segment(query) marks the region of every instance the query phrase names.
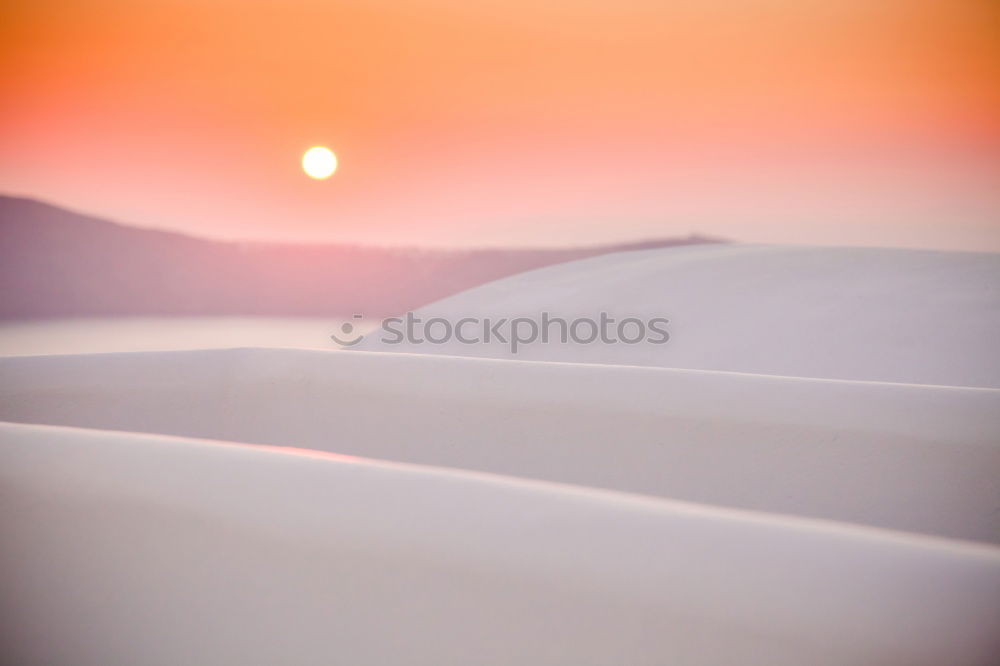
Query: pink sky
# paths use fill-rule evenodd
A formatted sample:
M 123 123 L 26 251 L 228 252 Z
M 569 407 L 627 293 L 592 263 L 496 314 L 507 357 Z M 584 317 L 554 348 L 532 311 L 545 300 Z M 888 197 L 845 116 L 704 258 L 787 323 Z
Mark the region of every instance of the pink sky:
M 389 0 L 350 1 L 35 0 L 5 4 L 2 36 L 4 105 L 0 114 L 0 192 L 34 197 L 127 222 L 214 237 L 348 241 L 449 246 L 575 244 L 701 233 L 748 241 L 887 245 L 1000 250 L 1000 8 L 984 0 L 767 0 L 666 2 Z M 340 157 L 340 170 L 328 181 L 309 181 L 298 167 L 302 151 L 314 144 L 329 145 Z

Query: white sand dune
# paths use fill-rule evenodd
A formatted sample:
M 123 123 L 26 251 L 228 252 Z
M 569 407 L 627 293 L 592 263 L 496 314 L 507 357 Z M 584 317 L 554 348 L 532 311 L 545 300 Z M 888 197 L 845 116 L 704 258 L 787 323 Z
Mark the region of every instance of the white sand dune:
M 706 245 L 612 254 L 526 272 L 448 298 L 417 311 L 422 318 L 443 317 L 454 323 L 463 317 L 539 319 L 541 311 L 564 318 L 596 317 L 604 310 L 617 318 L 668 317 L 671 340 L 665 344 L 536 344 L 523 346 L 515 356 L 505 343 L 461 344 L 455 339 L 442 344 L 383 344 L 381 336 L 371 336 L 359 348 L 375 350 L 719 370 L 763 374 L 1000 388 L 1000 355 L 996 349 L 1000 326 L 1000 254 L 857 248 L 725 245 Z
M 15 664 L 139 664 L 664 664 L 988 664 L 996 654 L 1000 619 L 1000 552 L 991 548 L 824 523 L 720 510 L 598 491 L 445 470 L 293 454 L 210 442 L 37 426 L 0 426 L 4 579 L 4 641 Z
M 417 355 L 280 350 L 209 351 L 9 358 L 0 360 L 0 420 L 168 434 L 306 448 L 383 459 L 470 469 L 642 493 L 696 502 L 845 521 L 973 540 L 1000 542 L 1000 400 L 1000 390 L 810 380 L 648 368 L 501 361 Z
M 690 664 L 983 665 L 996 663 L 1000 646 L 1000 357 L 993 348 L 1000 325 L 1000 272 L 996 255 L 876 250 L 714 247 L 628 253 L 553 267 L 487 285 L 428 307 L 423 317 L 596 316 L 667 316 L 672 338 L 666 345 L 530 344 L 513 356 L 506 345 L 382 345 L 370 336 L 363 347 L 420 353 L 243 349 L 0 358 L 0 462 L 0 656 L 13 663 L 130 666 L 137 664 Z

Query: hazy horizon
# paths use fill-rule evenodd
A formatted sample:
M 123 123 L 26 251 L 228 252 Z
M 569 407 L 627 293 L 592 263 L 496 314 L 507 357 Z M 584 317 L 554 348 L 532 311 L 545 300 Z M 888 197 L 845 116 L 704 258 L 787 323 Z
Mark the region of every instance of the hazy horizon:
M 434 245 L 414 243 L 368 242 L 357 242 L 332 238 L 298 239 L 216 235 L 199 231 L 144 224 L 140 221 L 120 219 L 65 205 L 59 202 L 31 196 L 5 192 L 0 192 L 0 199 L 20 201 L 46 206 L 59 211 L 130 229 L 176 234 L 193 239 L 229 243 L 242 243 L 315 246 L 322 245 L 353 246 L 376 249 L 395 250 L 408 249 L 449 252 L 505 250 L 576 250 L 621 246 L 628 247 L 668 240 L 698 239 L 707 242 L 731 242 L 731 239 L 718 237 L 700 233 L 695 230 L 687 234 L 644 236 L 604 242 L 596 241 L 570 241 L 561 245 L 554 243 L 537 243 L 481 245 Z
M 688 232 L 630 237 L 613 237 L 603 241 L 571 239 L 546 241 L 500 242 L 489 244 L 438 244 L 422 243 L 416 240 L 407 242 L 379 241 L 359 241 L 335 237 L 299 238 L 214 234 L 209 230 L 191 230 L 169 226 L 155 226 L 135 220 L 126 220 L 62 204 L 58 202 L 28 195 L 0 192 L 0 197 L 33 202 L 77 215 L 133 229 L 177 234 L 195 239 L 228 243 L 249 243 L 314 246 L 327 245 L 355 246 L 376 249 L 406 249 L 438 251 L 543 250 L 578 250 L 619 246 L 625 247 L 666 240 L 698 239 L 710 242 L 730 242 L 767 245 L 805 245 L 809 243 L 781 240 L 755 243 L 709 234 L 693 228 Z M 987 243 L 964 247 L 939 246 L 893 242 L 843 242 L 813 243 L 822 246 L 942 250 L 991 253 L 1000 251 L 1000 243 L 995 247 Z

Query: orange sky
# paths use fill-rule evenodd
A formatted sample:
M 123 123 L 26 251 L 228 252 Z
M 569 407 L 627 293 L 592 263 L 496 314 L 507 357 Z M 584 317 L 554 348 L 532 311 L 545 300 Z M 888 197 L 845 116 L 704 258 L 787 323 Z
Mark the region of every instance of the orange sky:
M 1000 4 L 989 0 L 714 0 L 652 1 L 437 0 L 275 1 L 243 0 L 34 0 L 6 4 L 1 25 L 0 191 L 30 196 L 135 223 L 218 237 L 346 240 L 387 244 L 459 245 L 588 243 L 700 232 L 748 241 L 899 245 L 1000 250 Z M 299 170 L 300 153 L 313 144 L 329 145 L 340 157 L 340 170 L 328 181 L 310 181 Z

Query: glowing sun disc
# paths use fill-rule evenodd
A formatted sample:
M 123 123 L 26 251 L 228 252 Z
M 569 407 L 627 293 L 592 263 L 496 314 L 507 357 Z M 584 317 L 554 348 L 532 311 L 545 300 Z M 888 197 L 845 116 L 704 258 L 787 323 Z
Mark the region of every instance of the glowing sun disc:
M 302 157 L 302 167 L 305 173 L 310 177 L 316 179 L 326 179 L 334 173 L 338 164 L 336 156 L 330 149 L 320 146 L 309 148 Z

